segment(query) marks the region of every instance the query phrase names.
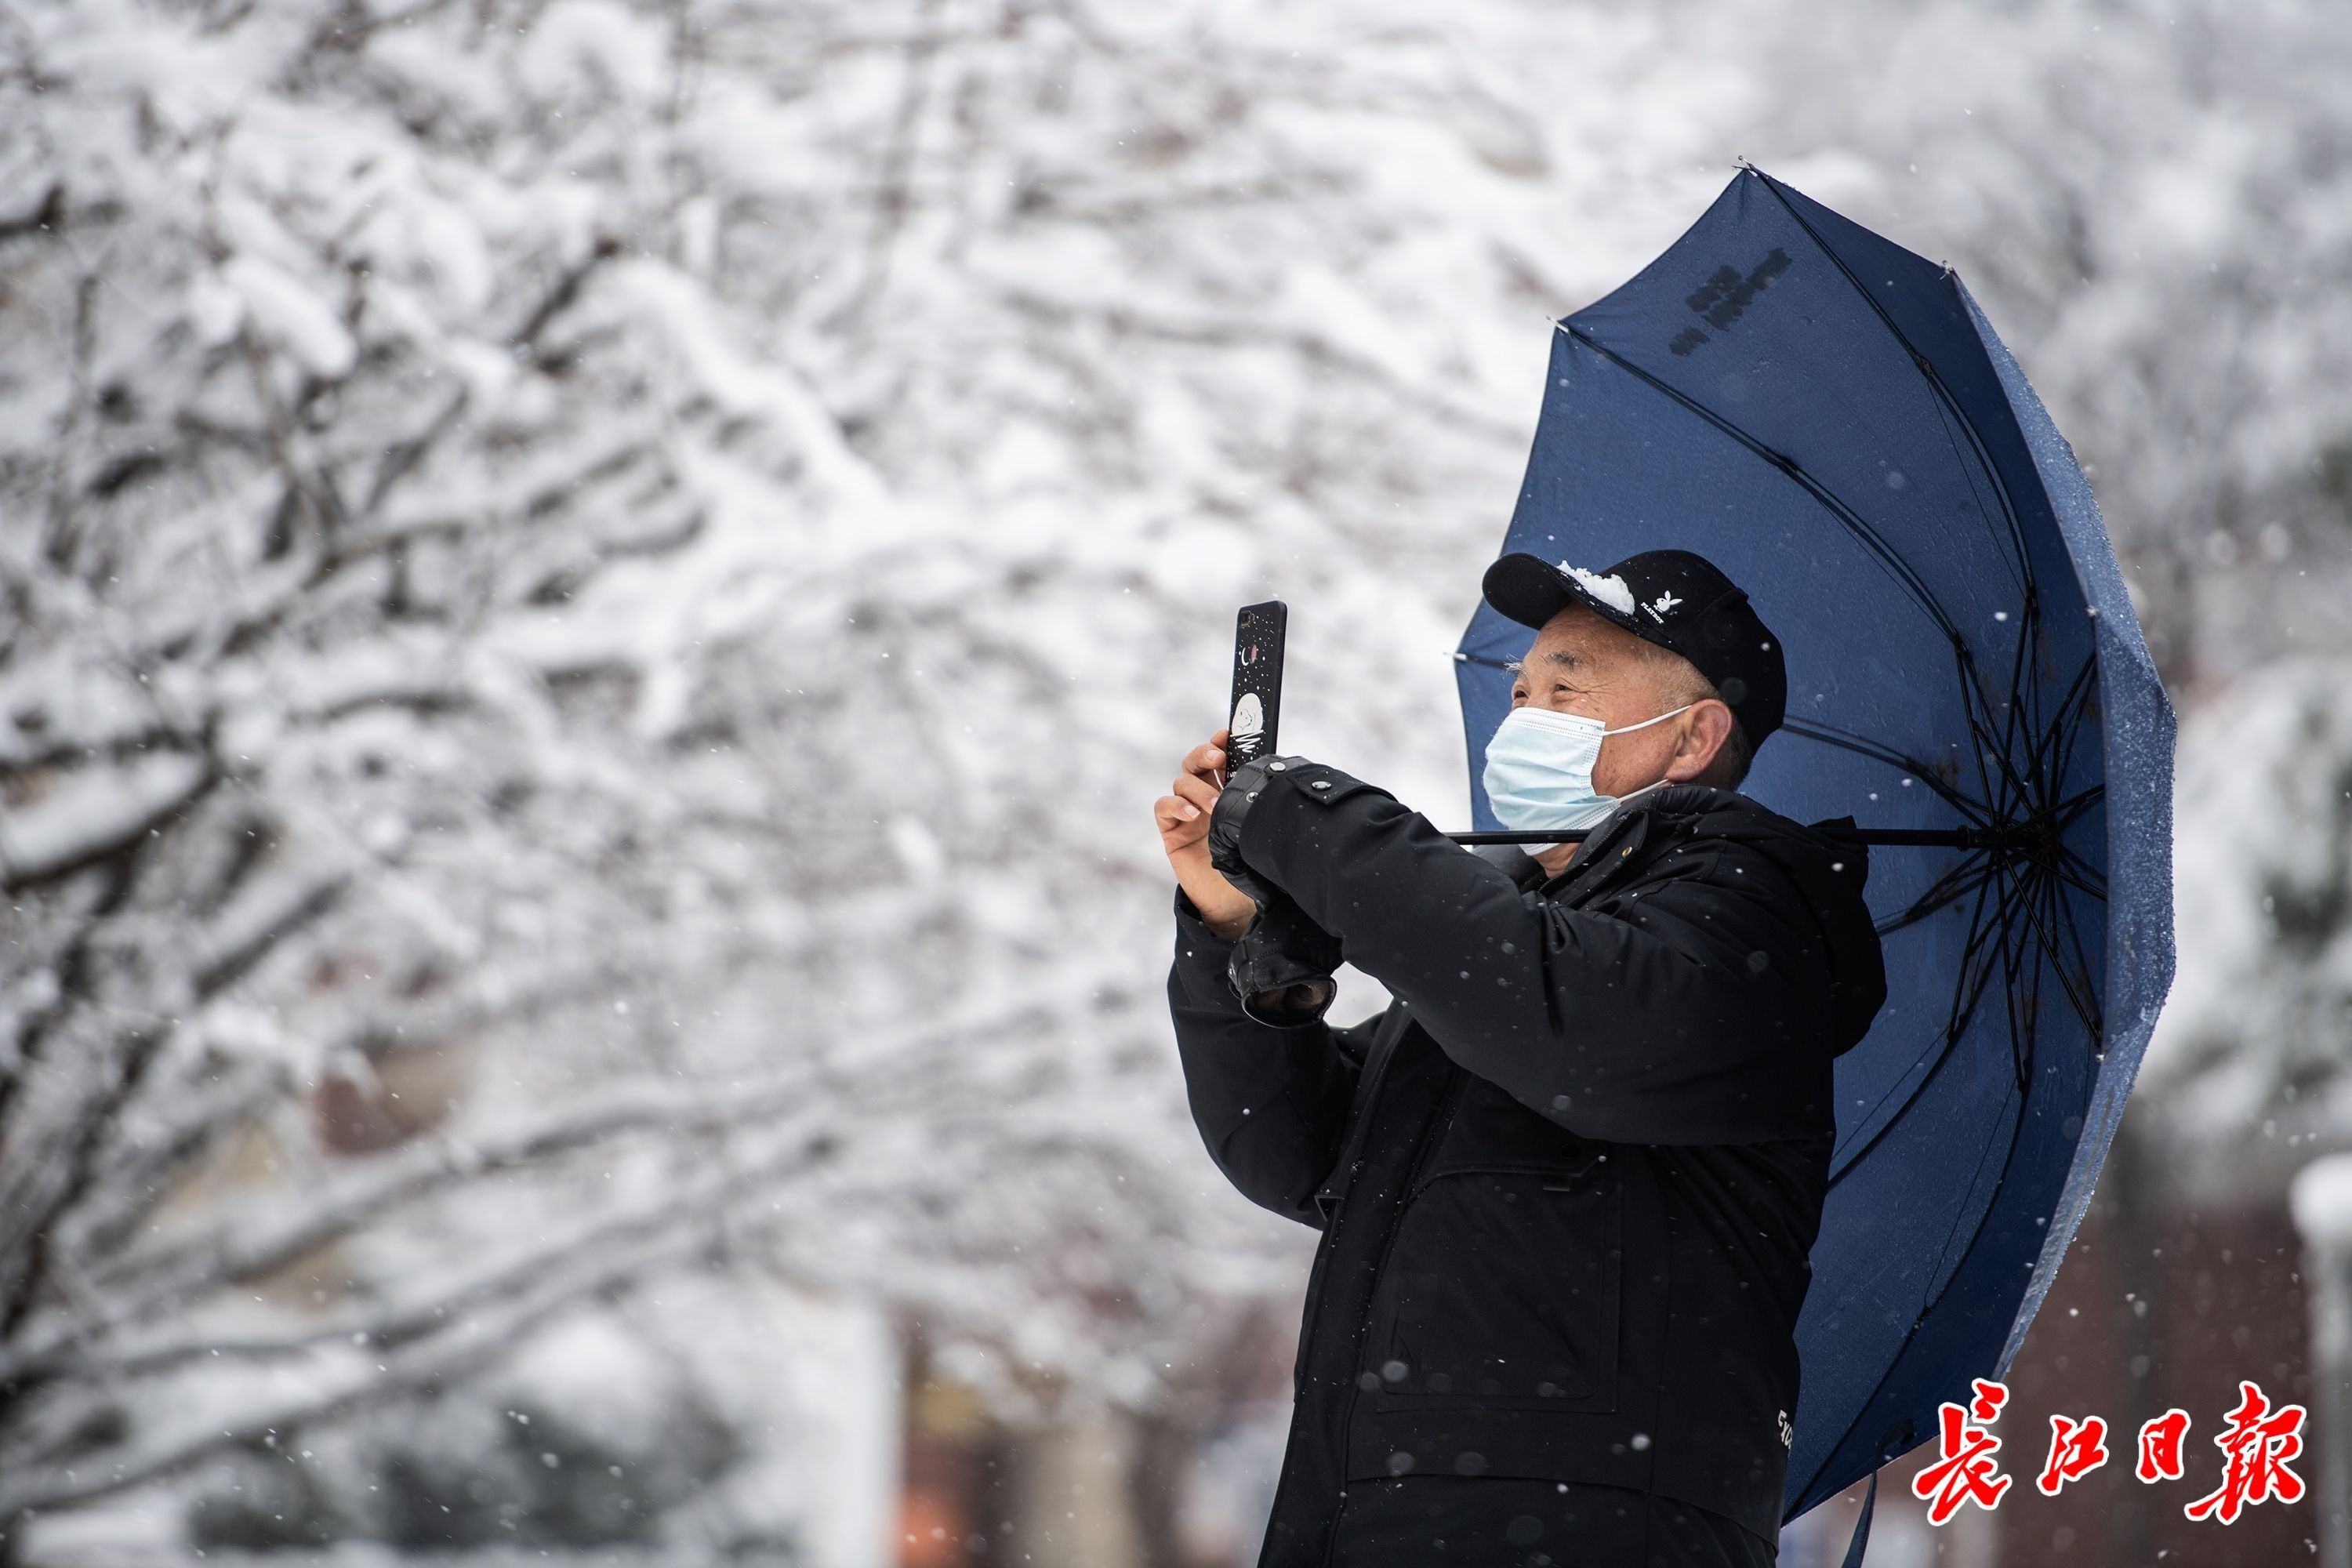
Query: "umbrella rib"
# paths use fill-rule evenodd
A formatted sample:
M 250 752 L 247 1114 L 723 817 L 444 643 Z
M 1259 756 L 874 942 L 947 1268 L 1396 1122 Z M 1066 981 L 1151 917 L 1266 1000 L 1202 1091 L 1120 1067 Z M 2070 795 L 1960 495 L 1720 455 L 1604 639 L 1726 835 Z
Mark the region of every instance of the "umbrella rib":
M 2087 656 L 2058 702 L 2055 714 L 2046 727 L 2037 722 L 2029 729 L 2028 750 L 2036 798 L 2048 798 L 2061 787 L 2073 763 L 2075 745 L 2085 729 L 2096 666 L 2096 651 Z M 2034 813 L 2035 817 L 2047 825 L 2052 842 L 2062 862 L 2053 869 L 2084 891 L 2104 899 L 2104 877 L 2063 843 L 2063 834 L 2104 795 L 2104 783 L 2089 785 L 2075 795 Z M 2087 883 L 2068 872 L 2067 861 L 2092 879 Z M 2029 605 L 2029 612 L 2038 626 L 2039 604 Z
M 2052 842 L 2058 858 L 2054 868 L 2074 885 L 2104 901 L 2107 898 L 2105 874 L 2064 843 L 2062 836 L 2104 795 L 2104 785 L 2096 785 L 2085 790 L 2052 811 Z
M 1993 800 L 1997 792 L 1992 785 L 1992 773 L 1985 764 L 1985 728 L 1975 720 L 1979 703 L 1983 703 L 1983 690 L 1976 679 L 1976 660 L 1964 644 L 1952 644 L 1952 662 L 1959 666 L 1959 714 L 1969 726 L 1969 736 L 1976 746 L 1976 786 L 1985 794 L 1985 811 L 2000 819 L 2010 816 Z
M 1847 1145 L 1840 1145 L 1830 1150 L 1830 1184 L 1837 1184 L 1837 1180 L 1855 1160 L 1863 1157 L 1900 1117 L 1892 1118 L 1879 1124 L 1879 1111 L 1909 1079 L 1932 1051 L 1951 1052 L 1953 1037 L 1937 1029 L 1924 1046 L 1917 1048 L 1891 1083 L 1879 1091 L 1879 1097 L 1861 1116 L 1853 1118 L 1853 1135 L 1861 1135 L 1862 1129 L 1874 1129 L 1861 1148 L 1845 1159 L 1839 1159 L 1839 1153 Z M 1902 1101 L 1906 1107 L 1921 1096 L 1944 1063 L 1937 1063 L 1924 1072 Z
M 1509 673 L 1516 673 L 1517 667 L 1513 661 L 1498 660 L 1484 655 L 1457 651 L 1451 656 L 1457 662 L 1470 662 Z
M 2001 510 L 2021 584 L 2032 580 L 2021 523 L 1980 432 L 1962 409 L 1935 364 L 1915 346 L 1884 305 L 1787 197 L 1774 179 L 1751 166 L 1764 185 L 1881 321 L 1927 382 L 1939 406 L 1946 408 L 1968 434 L 1971 447 L 2001 501 Z
M 2021 731 L 2028 778 L 2038 778 L 2044 757 L 2041 750 L 2050 736 L 2042 727 L 2042 684 L 2025 679 L 2028 649 L 2042 642 L 2042 595 L 2028 593 L 2018 623 L 2018 643 L 2009 658 L 2009 711 L 2011 731 Z M 2057 717 L 2066 717 L 2063 707 Z
M 2042 976 L 2046 964 L 2034 962 L 2029 939 L 2032 935 L 2038 879 L 2022 874 L 2017 879 L 2022 894 L 2017 906 L 2027 921 L 2027 928 L 2004 927 L 2004 979 L 2005 1005 L 2011 1019 L 2011 1052 L 2015 1083 L 2021 1098 L 2030 1093 L 2032 1068 L 2038 1041 L 2042 998 Z M 2024 1008 L 2020 1012 L 2019 981 L 2021 975 L 2025 983 Z
M 1856 1406 L 1856 1419 L 1877 1401 L 1918 1340 L 1920 1329 L 1924 1326 L 1935 1302 L 1924 1297 L 1905 1333 L 1902 1343 L 1891 1357 L 1868 1394 Z M 1807 1478 L 1805 1485 L 1809 1491 L 1837 1457 L 1838 1447 L 1834 1448 Z M 2010 1146 L 2013 1154 L 2016 1138 L 2024 1122 L 2021 1114 L 2011 1121 Z M 1875 1462 L 1882 1463 L 1895 1456 L 1880 1456 L 1874 1448 L 1870 1450 Z M 1970 1248 L 1983 1237 L 1980 1226 L 1977 1237 L 1971 1238 Z M 1986 1147 L 1989 1151 L 1997 1139 L 1988 1139 Z M 1854 1428 L 1850 1424 L 1847 1432 L 1850 1436 Z M 1980 1154 L 1978 1169 L 1982 1169 L 1982 1158 Z M 1955 1268 L 1952 1278 L 1958 1278 L 1958 1269 Z M 1948 1289 L 1950 1282 L 1948 1279 L 1945 1289 Z M 1962 1267 L 1967 1262 L 1964 1254 Z
M 2094 805 L 2098 804 L 2104 799 L 2105 784 L 2101 783 L 2089 786 L 2053 806 L 2050 813 L 2053 824 L 2061 829 L 2069 826 Z
M 1977 889 L 1992 872 L 1990 853 L 1979 849 L 1958 866 L 1947 871 L 1905 910 L 1876 923 L 1875 931 L 1882 938 L 1916 924 L 1949 906 Z
M 2103 881 L 2090 874 L 2088 867 L 2079 869 L 2070 866 L 2062 865 L 2053 868 L 2052 874 L 2071 887 L 2092 898 L 2105 901 L 2106 895 Z M 2069 859 L 2080 859 L 2067 851 Z
M 1979 778 L 1979 784 L 1990 816 L 1997 817 L 2002 814 L 1994 803 L 1995 790 L 1984 756 L 1983 736 L 1977 723 L 1976 705 L 1982 696 L 1973 673 L 1973 660 L 1964 644 L 1955 643 L 1955 661 L 1961 678 L 1961 695 L 1964 722 L 1968 725 L 1971 740 L 1975 742 L 1972 758 Z
M 2001 783 L 2000 801 L 1993 808 L 1995 816 L 2002 821 L 2014 820 L 2020 807 L 2030 800 L 2031 792 L 1990 728 L 1991 717 L 1989 711 L 1980 717 L 1974 710 L 1967 710 L 1967 720 L 1971 736 L 1976 741 L 1980 770 L 1985 757 L 1990 756 L 1998 768 Z M 1986 781 L 1989 801 L 1992 795 L 1991 780 Z
M 2091 964 L 2083 942 L 2080 923 L 2069 918 L 2063 923 L 2077 969 L 2084 979 L 2086 992 L 2091 989 Z M 2093 1049 L 2102 1049 L 2104 1043 L 2103 1017 L 2098 1020 L 2084 1019 L 2093 1026 Z
M 2041 621 L 2039 596 L 2030 592 L 2021 614 L 2011 668 L 2011 706 L 2006 742 L 2020 748 L 2024 755 L 2021 772 L 2029 785 L 2029 803 L 2047 798 L 2050 790 L 2044 773 L 2046 735 L 2040 712 L 2041 685 L 2028 678 L 2028 650 L 2036 641 Z
M 1971 929 L 1963 951 L 1962 991 L 1969 989 L 1967 968 L 1977 959 L 1975 994 L 1963 1012 L 1958 994 L 1955 998 L 1955 1022 L 1948 1026 L 1944 1040 L 1945 1051 L 1906 1100 L 1906 1109 L 1954 1058 L 1960 1034 L 1973 1016 L 1996 955 L 1987 950 L 1977 919 L 1982 913 L 1983 891 L 1980 888 L 1978 908 L 1971 917 Z M 1923 1297 L 1901 1345 L 1891 1358 L 1871 1392 L 1856 1408 L 1865 1412 L 1879 1396 L 1918 1339 L 1919 1332 L 1941 1291 L 1929 1298 L 1923 1285 Z M 1827 1185 L 1834 1190 L 1867 1153 L 1902 1121 L 1901 1112 L 1885 1120 L 1864 1144 L 1843 1165 L 1834 1169 Z M 1939 1254 L 1927 1277 L 1931 1282 L 1966 1213 L 1957 1211 Z M 1983 1146 L 1969 1190 L 1974 1192 L 1976 1174 L 1982 1173 L 1985 1158 L 2000 1140 L 1997 1133 Z M 1806 1486 L 1810 1489 L 1836 1457 L 1834 1448 L 1807 1479 Z M 2011 1152 L 2023 1121 L 2021 1112 L 2011 1121 L 2009 1142 Z M 1968 1244 L 1972 1249 L 1982 1232 L 1980 1226 L 1977 1236 Z M 1943 1288 L 1948 1289 L 1951 1278 L 1958 1278 L 1957 1268 Z M 2010 901 L 2004 893 L 2003 906 Z M 1967 1263 L 1964 1252 L 1960 1264 Z
M 1981 921 L 1986 895 L 1994 889 L 1999 878 L 1990 876 L 1979 886 L 1978 900 L 1971 913 L 1969 931 L 1964 938 L 1960 973 L 1947 1026 L 1948 1032 L 1956 1041 L 1971 1023 L 1990 978 L 1998 946 L 1989 936 Z M 2009 899 L 2004 889 L 1996 906 L 1996 916 L 2004 914 Z
M 2003 889 L 1995 931 L 2003 980 L 2002 995 L 2009 1029 L 2008 1043 L 2014 1081 L 2021 1093 L 2027 1087 L 2027 1061 L 2032 1054 L 2031 1032 L 2039 1010 L 2038 987 L 2022 1022 L 2018 1013 L 2018 979 L 2024 963 L 2025 933 L 2018 929 L 2017 917 L 2020 910 L 2030 910 L 2031 889 L 2024 876 L 2011 875 Z M 2024 1049 L 2021 1054 L 2021 1039 L 2024 1039 Z
M 2040 685 L 2030 689 L 2037 715 L 2026 739 L 2032 772 L 2037 786 L 2035 799 L 2044 802 L 2053 797 L 2063 784 L 2067 768 L 2072 763 L 2074 740 L 2080 734 L 2082 720 L 2086 716 L 2089 679 L 2095 667 L 2095 652 L 2086 659 L 2058 700 L 2046 726 L 2039 719 Z M 2042 611 L 2037 596 L 2029 599 L 2026 614 L 2036 634 L 2040 631 Z M 2046 807 L 2035 815 L 2046 818 L 2055 815 L 2055 807 Z M 2023 650 L 2021 637 L 2019 668 L 2021 673 Z
M 1870 1128 L 1869 1136 L 1841 1159 L 1839 1151 L 1833 1149 L 1828 1186 L 1834 1190 L 1847 1172 L 1901 1122 L 1903 1112 L 1927 1090 L 1951 1058 L 1957 1041 L 1948 1033 L 1939 1029 L 1858 1122 L 1857 1128 Z M 1940 1051 L 1941 1055 L 1914 1083 L 1895 1114 L 1879 1121 L 1880 1110 L 1930 1052 Z
M 2064 732 L 2052 773 L 2052 789 L 2062 787 L 2074 759 L 2075 746 L 2084 730 L 2090 709 L 2090 696 L 2095 688 L 2092 680 L 2096 666 L 2096 651 L 2086 658 L 2060 709 L 2060 714 L 2053 730 L 2063 729 Z
M 2074 977 L 2065 970 L 2065 951 L 2058 947 L 2058 937 L 2051 928 L 2056 914 L 2046 915 L 2042 908 L 2056 888 L 2054 877 L 2032 877 L 2032 888 L 2020 909 L 2025 918 L 2018 930 L 2018 964 L 2025 961 L 2025 942 L 2033 942 L 2044 961 L 2038 969 L 2048 969 L 2055 976 L 2078 1021 L 2091 1032 L 2091 1040 L 2100 1037 L 2097 1005 L 2074 989 Z M 2039 984 L 2034 989 L 2034 1014 L 2039 1019 Z
M 2050 847 L 2056 856 L 2049 869 L 2071 885 L 2104 902 L 2107 899 L 2106 879 L 2104 871 L 2063 842 L 2063 835 L 2104 795 L 2104 786 L 2093 786 L 2050 812 Z
M 2062 896 L 2053 889 L 2051 898 L 2053 925 L 2064 932 L 2074 965 L 2071 973 L 2063 968 L 2062 960 L 2053 956 L 2053 965 L 2060 970 L 2062 981 L 2067 987 L 2070 1002 L 2077 1002 L 2077 1016 L 2090 1033 L 2093 1050 L 2101 1049 L 2104 1040 L 2104 1000 L 2093 978 L 2078 923 L 2063 916 L 2065 906 Z
M 1989 812 L 1939 780 L 1934 771 L 1915 759 L 1864 737 L 1816 721 L 1785 717 L 1782 731 L 1848 751 L 1897 768 L 1927 784 L 1930 789 L 1980 825 L 1992 820 Z
M 1973 1194 L 1988 1162 L 2003 1141 L 1998 1129 L 1986 1140 L 1966 1191 L 1962 1206 L 1955 1212 L 1929 1276 L 1931 1282 L 1935 1273 L 1941 1272 L 1944 1258 L 1950 1253 L 1960 1225 L 1966 1217 L 1965 1197 Z M 1924 1296 L 1918 1315 L 1923 1319 L 1933 1308 L 1958 1272 L 1957 1267 L 1931 1296 Z M 2013 1154 L 2017 1131 L 2023 1126 L 2022 1106 L 2021 1101 L 2018 1116 L 2011 1121 L 2003 1161 L 2004 1172 L 2007 1164 L 2007 1155 Z M 1995 1194 L 1979 1213 L 1979 1220 L 1998 1199 L 1999 1184 L 1996 1183 Z M 1976 1238 L 1972 1235 L 1968 1244 L 1972 1247 Z
M 2023 906 L 2028 929 L 2048 961 L 2048 967 L 2057 977 L 2080 1021 L 2090 1030 L 2095 1041 L 2102 1037 L 2103 1031 L 2096 1002 L 2077 993 L 2074 976 L 2066 970 L 2063 952 L 2046 923 L 2036 899 L 2029 899 Z M 2042 899 L 2051 897 L 2056 879 L 2045 877 L 2035 879 L 2041 885 L 2036 890 Z M 2050 919 L 2054 923 L 2054 911 Z
M 1792 458 L 1770 448 L 1727 419 L 1601 343 L 1564 319 L 1554 322 L 1559 331 L 1690 409 L 1791 479 L 1852 532 L 1947 636 L 1958 640 L 1960 634 L 1952 619 L 1916 572 L 1872 526 Z
M 2017 809 L 2029 800 L 2031 792 L 2009 758 L 2006 744 L 1994 745 L 1991 728 L 1995 722 L 1990 700 L 1977 673 L 1973 656 L 1964 642 L 1955 641 L 1955 654 L 1962 678 L 1963 710 L 1976 746 L 1980 784 L 1997 819 L 2012 820 Z M 1989 753 L 1998 765 L 2006 795 L 2000 805 L 1990 805 L 1996 793 L 1983 765 Z M 2014 715 L 2017 706 L 2013 663 L 2010 708 Z
M 2047 797 L 2048 791 L 2043 773 L 2042 729 L 2040 711 L 2041 686 L 2028 678 L 2029 649 L 2038 641 L 2041 617 L 2039 596 L 2030 589 L 2021 611 L 2010 673 L 2010 704 L 2003 735 L 2004 755 L 2013 751 L 2021 752 L 2021 764 L 2018 771 L 2023 788 L 2022 805 L 2029 815 L 2036 803 Z
M 2088 1032 L 2093 1049 L 2096 1049 L 2103 1034 L 2096 998 L 2089 994 L 2088 976 L 2068 967 L 2068 954 L 2057 940 L 2062 930 L 2072 932 L 2072 924 L 2062 920 L 2062 889 L 2059 879 L 2046 875 L 2041 879 L 2040 900 L 2043 908 L 2034 924 L 2035 933 L 2042 942 L 2045 966 L 2054 975 L 2077 1019 Z
M 1979 488 L 1975 471 L 1952 431 L 1956 411 L 1948 405 L 1950 400 L 1941 385 L 1940 377 L 1930 369 L 1927 377 L 1939 395 L 1930 398 L 1956 460 L 1969 486 L 1981 525 L 1997 548 L 2003 542 Z M 2014 561 L 2005 561 L 2014 585 L 2021 594 L 2030 591 L 2027 562 L 2021 531 L 1997 474 L 1992 471 L 1973 429 L 1969 428 L 1971 452 L 1984 464 L 1994 492 L 2000 499 L 1999 510 L 2010 537 L 2005 542 Z
M 1918 1097 L 1940 1071 L 1964 1031 L 1989 977 L 1991 955 L 1986 952 L 1980 921 L 1990 879 L 1983 879 L 1976 886 L 1977 901 L 1969 915 L 1969 930 L 1964 940 L 1952 1009 L 1939 1037 L 1946 1053 L 1906 1097 L 1905 1107 Z M 1901 1118 L 1899 1114 L 1886 1119 L 1840 1166 L 1833 1148 L 1831 1186 L 1834 1187 L 1844 1171 L 1876 1145 Z M 1972 987 L 1969 977 L 1972 966 L 1978 975 Z M 1883 1107 L 1887 1095 L 1882 1094 L 1879 1103 Z M 1875 1117 L 1878 1108 L 1873 1107 L 1870 1116 Z
M 1980 722 L 1973 713 L 1970 717 L 1971 729 L 1978 740 L 1980 757 L 1989 753 L 2000 768 L 2006 793 L 2001 816 L 2005 820 L 2030 814 L 2035 793 L 2030 777 L 2020 771 L 2011 754 L 2025 706 L 2016 678 L 2022 666 L 2023 651 L 2021 644 L 2011 667 L 2011 695 L 2005 718 L 1996 721 L 1987 704 Z M 1998 723 L 2000 731 L 1997 742 L 1992 729 Z
M 2000 864 L 1991 881 L 1998 889 L 1992 920 L 1979 939 L 1988 959 L 1976 983 L 1977 994 L 1969 1005 L 1971 1017 L 1991 976 L 1992 963 L 1997 958 L 2002 972 L 2004 1004 L 2010 1014 L 2011 1055 L 2014 1060 L 2017 1030 L 2014 987 L 2021 959 L 2022 935 L 2017 930 L 2018 916 L 2030 893 L 2025 879 L 2018 874 L 2012 862 Z
M 2103 901 L 2107 899 L 2106 879 L 2104 872 L 2071 848 L 2061 843 L 2056 846 L 2060 858 L 2060 863 L 2066 870 L 2073 884 Z

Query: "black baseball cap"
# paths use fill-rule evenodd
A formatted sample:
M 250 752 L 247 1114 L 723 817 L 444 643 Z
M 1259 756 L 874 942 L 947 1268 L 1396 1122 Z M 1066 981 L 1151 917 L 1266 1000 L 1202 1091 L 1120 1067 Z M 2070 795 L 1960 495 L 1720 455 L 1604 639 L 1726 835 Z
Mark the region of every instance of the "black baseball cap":
M 1528 553 L 1507 553 L 1490 565 L 1482 581 L 1483 597 L 1500 613 L 1518 624 L 1538 629 L 1570 604 L 1579 604 L 1636 637 L 1682 656 L 1712 683 L 1737 718 L 1751 747 L 1757 746 L 1783 722 L 1787 690 L 1785 662 L 1779 640 L 1760 620 L 1742 590 L 1708 560 L 1692 552 L 1668 549 L 1637 552 L 1599 574 Z

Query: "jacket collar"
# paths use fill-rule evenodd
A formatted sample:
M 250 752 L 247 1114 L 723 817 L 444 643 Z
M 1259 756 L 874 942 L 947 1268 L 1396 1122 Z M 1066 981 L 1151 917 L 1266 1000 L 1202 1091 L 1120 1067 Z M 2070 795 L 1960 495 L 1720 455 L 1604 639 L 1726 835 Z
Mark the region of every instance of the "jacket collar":
M 1763 806 L 1741 795 L 1700 784 L 1683 784 L 1655 785 L 1633 795 L 1594 829 L 1558 876 L 1541 884 L 1549 896 L 1560 899 L 1584 899 L 1597 892 L 1621 872 L 1640 861 L 1642 848 L 1659 838 L 1685 832 L 1700 817 L 1727 809 L 1770 815 Z
M 1600 890 L 1612 878 L 1632 864 L 1641 848 L 1651 839 L 1658 791 L 1621 807 L 1591 832 L 1560 872 L 1543 884 L 1546 892 L 1558 900 L 1582 900 Z

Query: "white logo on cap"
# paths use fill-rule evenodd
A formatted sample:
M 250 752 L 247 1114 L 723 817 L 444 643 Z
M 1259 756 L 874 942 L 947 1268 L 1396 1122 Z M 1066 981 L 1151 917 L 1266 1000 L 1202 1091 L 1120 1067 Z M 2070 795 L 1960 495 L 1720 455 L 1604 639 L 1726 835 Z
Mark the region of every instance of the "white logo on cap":
M 1656 601 L 1644 606 L 1654 618 L 1662 622 L 1665 612 L 1682 602 L 1680 598 L 1667 591 L 1662 593 Z

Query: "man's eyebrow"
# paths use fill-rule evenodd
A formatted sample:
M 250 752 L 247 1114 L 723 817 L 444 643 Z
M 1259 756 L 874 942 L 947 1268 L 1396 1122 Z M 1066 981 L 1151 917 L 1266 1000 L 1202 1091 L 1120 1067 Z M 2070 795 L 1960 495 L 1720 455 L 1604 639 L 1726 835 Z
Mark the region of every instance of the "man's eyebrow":
M 1577 653 L 1569 649 L 1553 649 L 1547 656 L 1548 661 L 1572 668 L 1577 668 L 1581 662 Z

